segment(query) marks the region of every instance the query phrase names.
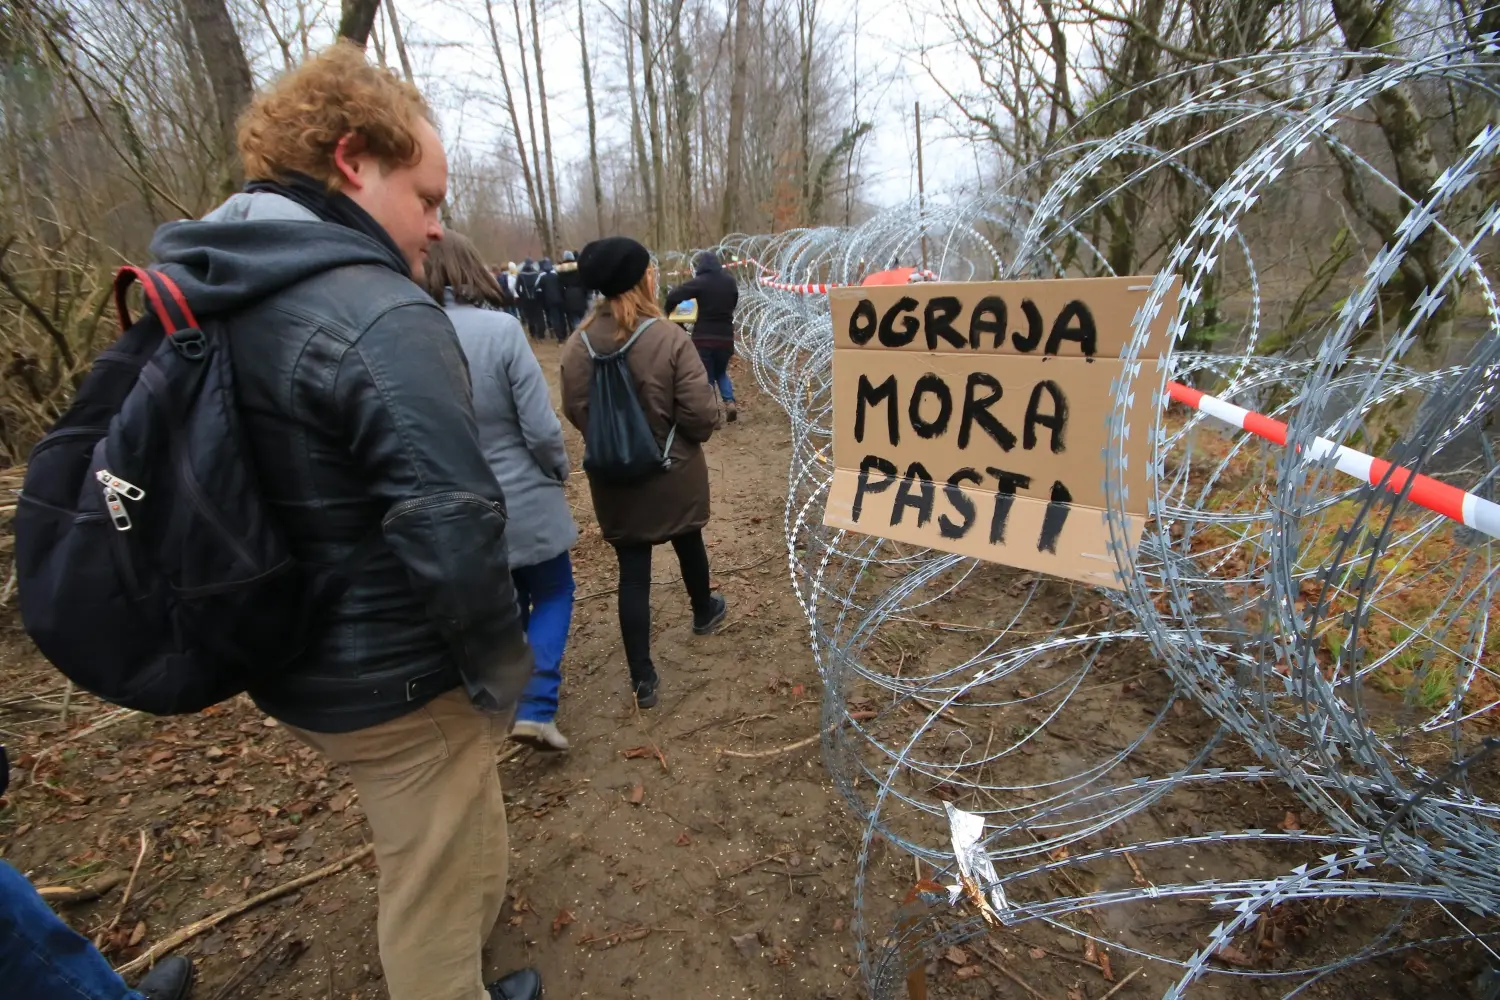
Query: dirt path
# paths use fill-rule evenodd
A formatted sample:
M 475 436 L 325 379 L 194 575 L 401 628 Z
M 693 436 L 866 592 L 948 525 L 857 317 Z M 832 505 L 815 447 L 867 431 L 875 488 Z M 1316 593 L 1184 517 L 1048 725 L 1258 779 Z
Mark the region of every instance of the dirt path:
M 800 741 L 816 731 L 818 687 L 804 623 L 787 581 L 782 526 L 787 426 L 774 404 L 759 397 L 740 368 L 744 414 L 708 444 L 715 516 L 706 533 L 715 581 L 731 601 L 728 623 L 715 637 L 695 637 L 671 550 L 657 550 L 653 650 L 664 684 L 659 708 L 637 714 L 630 696 L 615 614 L 613 556 L 592 522 L 587 488 L 580 475 L 568 487 L 583 533 L 574 554 L 579 591 L 559 722 L 576 749 L 556 759 L 525 752 L 502 764 L 512 835 L 509 963 L 539 965 L 553 997 L 856 997 L 849 917 L 854 845 L 847 815 L 825 778 L 816 744 L 760 760 L 719 757 L 719 748 L 758 752 Z M 100 937 L 114 961 L 128 960 L 181 926 L 359 850 L 368 833 L 344 776 L 290 739 L 242 699 L 189 719 L 122 721 L 43 756 L 36 785 L 29 778 L 38 751 L 111 711 L 89 698 L 75 698 L 66 730 L 55 708 L 61 679 L 28 647 L 12 621 L 0 647 L 5 686 L 0 735 L 22 764 L 0 823 L 0 850 L 39 884 L 85 884 L 105 872 L 129 873 L 145 830 L 148 844 L 128 906 L 119 887 L 98 902 L 65 910 L 76 927 Z M 180 950 L 201 963 L 200 998 L 257 997 L 384 998 L 375 940 L 375 872 L 367 862 L 231 920 Z M 555 376 L 556 348 L 541 347 L 543 367 Z M 582 446 L 570 429 L 570 451 L 577 464 Z

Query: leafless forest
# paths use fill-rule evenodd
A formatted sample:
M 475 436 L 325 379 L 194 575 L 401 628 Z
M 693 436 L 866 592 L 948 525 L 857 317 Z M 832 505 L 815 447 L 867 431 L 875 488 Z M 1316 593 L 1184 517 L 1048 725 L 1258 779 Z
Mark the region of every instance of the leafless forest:
M 1319 45 L 1396 52 L 1484 35 L 1500 26 L 1500 9 L 1418 0 L 1037 0 L 1023 4 L 930 0 L 902 10 L 820 0 L 344 0 L 6 0 L 0 3 L 0 362 L 0 468 L 17 464 L 62 406 L 111 322 L 107 277 L 119 263 L 142 260 L 155 224 L 204 212 L 242 181 L 233 151 L 234 121 L 256 87 L 339 33 L 365 44 L 372 56 L 425 89 L 447 122 L 453 169 L 450 221 L 499 258 L 560 252 L 608 230 L 635 234 L 659 251 L 712 245 L 725 235 L 859 222 L 874 210 L 861 175 L 890 167 L 868 143 L 886 91 L 880 74 L 899 70 L 926 77 L 946 94 L 946 104 L 925 109 L 927 133 L 970 143 L 982 174 L 998 178 L 1040 161 L 1039 183 L 1065 165 L 1044 155 L 1060 143 L 1101 136 L 1216 80 L 1215 60 Z M 1399 194 L 1370 185 L 1357 164 L 1333 154 L 1300 185 L 1310 207 L 1268 212 L 1288 250 L 1273 268 L 1283 284 L 1288 315 L 1267 351 L 1291 346 L 1354 258 L 1391 237 Z M 1410 195 L 1429 189 L 1449 151 L 1497 113 L 1473 98 L 1400 86 L 1381 97 L 1375 116 L 1348 144 Z M 1166 171 L 1096 213 L 1093 234 L 1118 274 L 1145 268 L 1201 205 L 1202 191 Z M 1186 167 L 1212 189 L 1257 140 L 1243 131 L 1208 145 Z M 874 18 L 910 20 L 912 41 L 899 67 L 861 56 Z M 1403 265 L 1406 296 L 1428 284 L 1438 262 L 1421 247 Z M 581 80 L 586 121 L 557 113 L 559 85 L 573 91 Z M 1105 192 L 1133 168 L 1117 159 L 1093 182 Z M 458 27 L 463 43 L 431 42 L 433 23 Z M 1436 351 L 1452 315 L 1430 323 Z M 1200 328 L 1215 327 L 1212 301 Z

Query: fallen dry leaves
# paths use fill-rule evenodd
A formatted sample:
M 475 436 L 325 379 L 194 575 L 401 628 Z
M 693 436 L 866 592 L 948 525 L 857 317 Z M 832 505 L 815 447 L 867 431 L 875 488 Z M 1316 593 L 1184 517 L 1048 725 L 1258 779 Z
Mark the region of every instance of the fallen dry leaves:
M 575 918 L 571 911 L 564 909 L 560 909 L 551 924 L 552 932 L 552 936 L 556 938 L 561 935 L 566 928 L 575 922 Z

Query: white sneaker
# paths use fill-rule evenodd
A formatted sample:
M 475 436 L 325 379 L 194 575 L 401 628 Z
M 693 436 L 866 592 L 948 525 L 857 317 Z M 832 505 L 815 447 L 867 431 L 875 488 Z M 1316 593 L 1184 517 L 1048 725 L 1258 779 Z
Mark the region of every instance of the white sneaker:
M 553 722 L 538 722 L 521 720 L 514 722 L 509 738 L 538 750 L 553 752 L 570 750 L 570 743 Z

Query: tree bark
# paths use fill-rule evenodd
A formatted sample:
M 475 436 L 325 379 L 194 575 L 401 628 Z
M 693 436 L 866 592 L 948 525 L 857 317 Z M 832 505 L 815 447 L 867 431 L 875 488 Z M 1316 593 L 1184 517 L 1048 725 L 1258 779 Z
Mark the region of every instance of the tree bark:
M 631 110 L 632 144 L 636 159 L 636 168 L 633 173 L 643 195 L 642 207 L 649 214 L 654 203 L 643 127 L 641 122 L 640 103 L 636 88 L 635 51 L 637 35 L 634 20 L 634 5 L 627 0 L 627 27 L 630 38 L 625 48 L 628 86 Z
M 530 9 L 533 47 L 545 153 L 546 176 L 550 206 L 548 230 L 545 235 L 544 242 L 549 256 L 556 259 L 559 236 L 558 229 L 558 214 L 560 210 L 555 171 L 541 49 L 537 0 L 530 0 Z
M 527 160 L 525 143 L 522 134 L 506 66 L 502 47 L 493 13 L 493 0 L 486 0 L 485 6 L 491 43 L 501 74 L 506 109 L 509 115 L 517 152 L 534 226 L 539 234 L 545 230 L 545 222 L 539 202 L 537 190 L 531 170 Z
M 525 41 L 526 37 L 521 18 L 519 0 L 512 0 L 512 4 L 523 79 L 523 90 L 526 100 L 527 121 L 532 153 L 532 166 L 540 209 L 541 225 L 537 234 L 550 254 L 548 235 L 551 231 L 548 206 L 543 181 L 540 152 L 540 144 L 537 139 L 535 117 L 532 111 L 532 96 Z
M 750 0 L 735 0 L 735 16 L 733 32 L 733 59 L 725 172 L 725 182 L 721 226 L 724 236 L 736 231 L 739 223 L 738 198 L 741 184 L 745 127 L 745 113 L 750 25 Z
M 1370 98 L 1370 105 L 1389 147 L 1394 162 L 1397 185 L 1413 202 L 1420 204 L 1428 198 L 1441 173 L 1434 148 L 1410 87 L 1404 83 L 1384 89 Z M 1332 10 L 1349 47 L 1379 53 L 1394 53 L 1396 49 L 1392 4 L 1373 5 L 1369 0 L 1333 0 Z M 1424 289 L 1437 289 L 1442 274 L 1443 248 L 1431 226 L 1410 244 L 1406 261 L 1402 262 L 1401 298 L 1405 312 L 1412 310 Z M 1424 350 L 1435 353 L 1448 336 L 1459 300 L 1457 284 L 1448 287 L 1446 298 L 1417 333 Z M 1395 219 L 1367 208 L 1361 214 L 1388 244 L 1396 238 Z M 1337 156 L 1344 172 L 1346 194 L 1354 194 L 1361 182 L 1351 183 L 1352 165 Z M 1374 73 L 1388 64 L 1376 54 L 1362 62 L 1363 72 Z
M 236 189 L 244 178 L 237 151 L 236 126 L 239 115 L 250 102 L 253 92 L 253 83 L 248 62 L 234 23 L 223 0 L 183 0 L 184 8 L 191 23 L 209 76 L 215 102 L 229 185 Z
M 674 244 L 684 248 L 692 242 L 690 232 L 694 228 L 692 207 L 694 203 L 691 142 L 693 122 L 693 95 L 689 79 L 691 60 L 682 40 L 682 28 L 683 0 L 674 0 L 673 12 L 669 34 L 672 53 L 671 75 L 672 80 L 677 169 L 677 191 L 674 200 Z
M 587 43 L 583 0 L 579 0 L 578 6 L 579 20 L 579 32 L 583 78 L 587 112 L 591 177 L 596 221 L 596 236 L 602 237 L 605 231 L 602 187 L 597 142 L 597 122 L 592 83 L 592 76 Z
M 811 74 L 817 10 L 817 0 L 798 0 L 797 8 L 799 51 L 799 159 L 801 209 L 804 214 L 811 203 L 813 180 L 811 158 Z M 804 219 L 809 225 L 811 220 Z
M 350 40 L 362 48 L 366 46 L 381 0 L 341 0 L 341 14 L 337 30 L 338 37 Z
M 650 226 L 654 249 L 662 247 L 664 206 L 664 173 L 659 96 L 655 76 L 655 59 L 652 47 L 650 21 L 650 0 L 640 0 L 641 23 L 639 33 L 643 65 L 643 77 L 650 142 L 651 173 L 653 192 Z
M 385 7 L 387 19 L 391 27 L 392 37 L 405 80 L 409 83 L 415 85 L 413 72 L 397 16 L 395 0 L 385 0 Z
M 280 50 L 283 60 L 283 68 L 289 70 L 294 66 L 295 62 L 292 53 L 290 39 L 282 33 L 276 19 L 269 8 L 267 0 L 256 0 L 257 9 L 261 12 L 265 26 Z
M 1039 0 L 1039 7 L 1048 25 L 1051 47 L 1050 55 L 1054 64 L 1053 92 L 1050 96 L 1048 125 L 1043 148 L 1050 150 L 1056 135 L 1060 110 L 1068 116 L 1068 123 L 1072 124 L 1075 117 L 1069 85 L 1068 60 L 1065 34 L 1051 0 Z

